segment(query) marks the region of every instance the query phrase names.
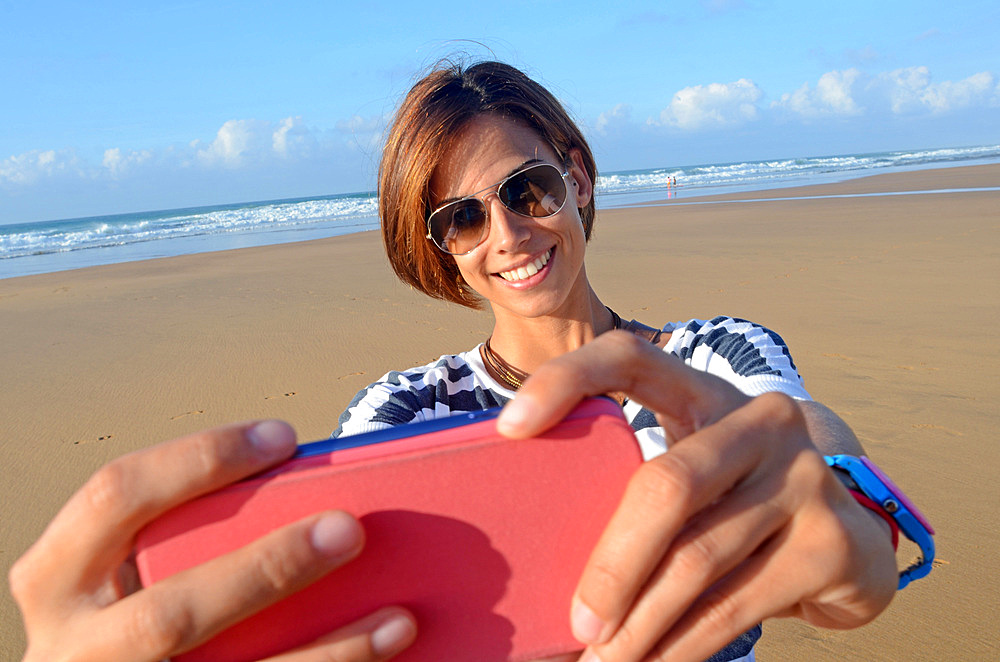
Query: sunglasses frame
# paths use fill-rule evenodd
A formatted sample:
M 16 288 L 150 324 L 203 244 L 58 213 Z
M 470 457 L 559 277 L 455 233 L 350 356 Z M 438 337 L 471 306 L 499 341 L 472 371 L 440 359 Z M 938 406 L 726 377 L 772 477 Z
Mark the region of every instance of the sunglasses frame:
M 489 233 L 491 219 L 488 206 L 480 195 L 486 192 L 493 192 L 498 198 L 503 206 L 513 213 L 526 218 L 550 218 L 563 210 L 569 197 L 569 187 L 566 183 L 566 178 L 570 173 L 569 167 L 559 175 L 565 188 L 562 204 L 554 212 L 541 216 L 534 216 L 521 213 L 509 207 L 499 196 L 499 189 L 510 180 L 536 168 L 549 167 L 559 173 L 559 167 L 548 162 L 534 162 L 509 175 L 502 180 L 477 192 L 437 207 L 427 216 L 426 223 L 427 233 L 426 237 L 441 251 L 450 255 L 465 255 L 471 252 L 484 242 Z M 482 204 L 486 218 L 481 237 L 473 247 L 466 251 L 458 253 L 453 253 L 442 246 L 432 236 L 431 221 L 435 214 L 449 207 L 470 200 L 477 200 Z

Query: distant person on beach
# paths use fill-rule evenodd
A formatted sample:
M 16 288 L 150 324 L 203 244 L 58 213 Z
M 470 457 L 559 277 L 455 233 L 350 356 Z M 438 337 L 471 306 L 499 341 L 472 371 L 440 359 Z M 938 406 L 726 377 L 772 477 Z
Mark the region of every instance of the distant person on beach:
M 496 323 L 485 342 L 419 367 L 392 372 L 360 392 L 340 417 L 336 437 L 506 404 L 497 427 L 510 437 L 528 437 L 552 425 L 584 396 L 611 393 L 619 400 L 645 458 L 583 574 L 568 615 L 586 662 L 649 659 L 752 660 L 762 619 L 794 615 L 820 627 L 852 628 L 872 620 L 887 607 L 898 584 L 890 523 L 855 500 L 823 459 L 823 454 L 864 454 L 850 428 L 827 408 L 811 400 L 781 337 L 764 327 L 729 316 L 648 325 L 625 320 L 599 298 L 588 278 L 584 257 L 595 223 L 596 162 L 581 132 L 551 93 L 509 65 L 487 61 L 470 66 L 440 65 L 415 84 L 401 104 L 390 130 L 379 171 L 379 208 L 388 259 L 400 279 L 430 296 L 474 308 L 489 305 Z M 156 660 L 181 652 L 363 552 L 361 524 L 344 513 L 322 513 L 278 531 L 229 556 L 137 592 L 125 573 L 135 531 L 169 508 L 278 462 L 293 453 L 294 435 L 289 426 L 274 421 L 210 430 L 122 457 L 100 470 L 69 502 L 11 572 L 11 587 L 25 617 L 30 661 L 63 658 Z M 412 616 L 401 607 L 387 607 L 284 659 L 383 660 L 397 653 L 420 635 Z

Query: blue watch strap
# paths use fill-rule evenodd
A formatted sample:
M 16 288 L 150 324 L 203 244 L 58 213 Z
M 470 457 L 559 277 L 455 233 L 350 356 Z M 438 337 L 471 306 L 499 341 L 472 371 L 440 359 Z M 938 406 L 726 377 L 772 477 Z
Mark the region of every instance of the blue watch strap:
M 908 567 L 900 572 L 898 589 L 902 589 L 912 581 L 926 576 L 932 569 L 935 550 L 933 537 L 934 531 L 929 522 L 919 510 L 893 482 L 869 458 L 844 455 L 833 455 L 824 458 L 828 466 L 845 471 L 855 483 L 860 491 L 877 504 L 895 520 L 904 536 L 916 544 L 921 549 L 921 557 Z

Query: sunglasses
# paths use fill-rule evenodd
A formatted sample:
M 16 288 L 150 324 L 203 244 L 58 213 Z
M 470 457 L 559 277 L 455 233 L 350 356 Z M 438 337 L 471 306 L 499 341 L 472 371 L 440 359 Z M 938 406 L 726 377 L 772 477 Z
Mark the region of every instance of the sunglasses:
M 434 210 L 427 218 L 427 237 L 443 252 L 454 255 L 462 255 L 470 252 L 485 240 L 489 231 L 489 215 L 487 205 L 478 196 L 485 192 L 494 190 L 499 201 L 509 210 L 522 216 L 534 218 L 548 218 L 561 211 L 567 199 L 567 190 L 565 179 L 569 171 L 561 172 L 556 166 L 545 163 L 535 163 L 510 175 L 499 183 L 458 200 L 447 203 Z

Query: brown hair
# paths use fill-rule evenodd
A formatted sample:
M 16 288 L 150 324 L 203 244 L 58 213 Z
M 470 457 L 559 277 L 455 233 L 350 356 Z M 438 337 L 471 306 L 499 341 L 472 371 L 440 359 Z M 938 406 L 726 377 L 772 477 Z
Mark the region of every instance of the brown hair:
M 514 67 L 500 62 L 481 62 L 467 67 L 452 63 L 441 63 L 413 86 L 397 111 L 389 131 L 379 169 L 378 201 L 384 245 L 392 268 L 401 280 L 432 297 L 454 302 L 472 308 L 480 307 L 480 300 L 463 282 L 454 259 L 440 251 L 426 237 L 426 219 L 431 210 L 430 179 L 457 134 L 476 116 L 490 114 L 517 122 L 533 130 L 552 147 L 567 166 L 570 150 L 579 149 L 586 171 L 594 183 L 597 176 L 595 160 L 581 132 L 560 103 L 547 90 Z M 587 206 L 580 209 L 586 238 L 590 239 L 595 217 L 595 203 L 592 195 Z

